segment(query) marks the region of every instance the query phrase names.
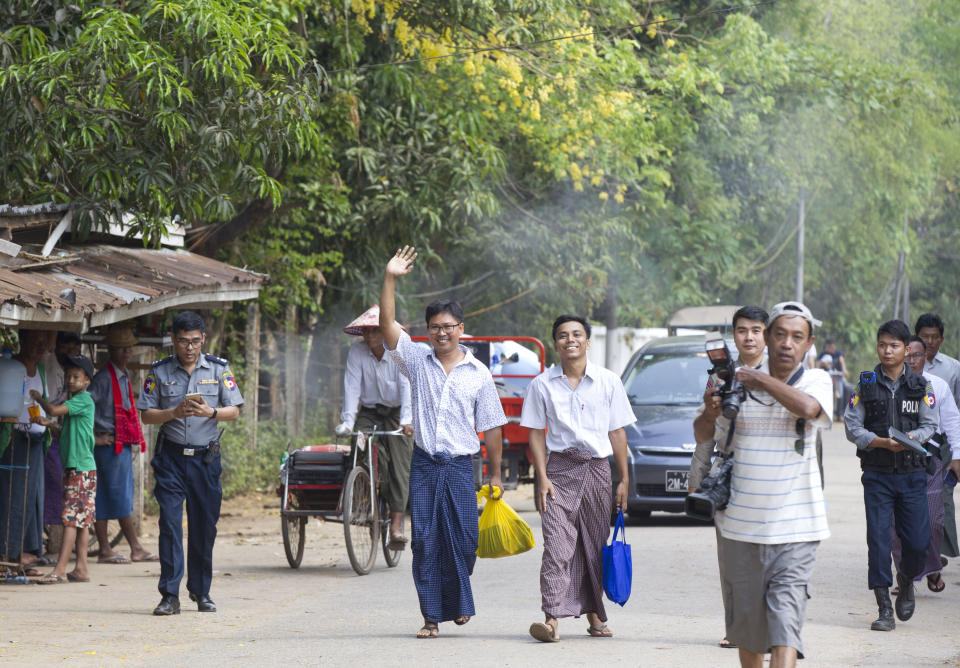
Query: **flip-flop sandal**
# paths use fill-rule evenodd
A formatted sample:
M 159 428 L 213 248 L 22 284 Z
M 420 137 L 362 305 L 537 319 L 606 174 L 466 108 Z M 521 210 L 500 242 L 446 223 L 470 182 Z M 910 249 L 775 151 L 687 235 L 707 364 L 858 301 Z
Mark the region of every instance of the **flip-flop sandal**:
M 392 550 L 398 550 L 396 551 L 404 550 L 408 541 L 408 538 L 401 536 L 391 536 L 388 542 L 388 548 Z
M 23 575 L 29 577 L 38 577 L 42 575 L 40 571 L 32 567 L 28 567 L 23 570 Z
M 530 625 L 529 633 L 532 637 L 541 642 L 558 642 L 559 638 L 558 631 L 550 625 L 545 623 L 536 622 Z
M 737 648 L 737 644 L 730 641 L 726 638 L 725 638 L 718 642 L 718 646 L 722 648 Z
M 72 583 L 83 583 L 90 582 L 90 577 L 82 577 L 78 576 L 71 572 L 67 573 L 67 580 Z
M 608 628 L 606 623 L 601 626 L 597 627 L 590 625 L 587 630 L 588 634 L 592 637 L 612 637 L 613 633 Z
M 927 585 L 930 590 L 935 593 L 942 592 L 945 588 L 945 583 L 940 574 L 936 572 L 936 574 L 927 576 Z
M 155 562 L 159 561 L 159 556 L 154 553 L 148 553 L 145 557 L 136 559 L 131 558 L 131 561 L 135 563 L 148 562 Z
M 66 578 L 54 573 L 44 575 L 44 576 L 37 580 L 37 584 L 45 585 L 52 584 L 60 584 L 69 582 Z
M 127 564 L 131 563 L 130 559 L 129 559 L 123 555 L 117 554 L 112 556 L 104 558 L 98 558 L 97 563 L 102 564 Z
M 434 623 L 425 623 L 417 633 L 416 636 L 417 639 L 431 639 L 439 637 L 439 632 L 438 625 Z
M 466 624 L 470 621 L 471 617 L 469 616 L 463 616 L 461 617 L 453 620 L 456 625 L 461 626 L 465 625 Z

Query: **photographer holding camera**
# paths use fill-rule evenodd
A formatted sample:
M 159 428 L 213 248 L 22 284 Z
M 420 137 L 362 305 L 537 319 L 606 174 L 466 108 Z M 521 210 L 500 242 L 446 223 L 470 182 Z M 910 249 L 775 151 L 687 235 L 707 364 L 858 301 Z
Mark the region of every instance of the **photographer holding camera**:
M 761 668 L 766 652 L 771 652 L 770 668 L 793 666 L 802 654 L 801 631 L 817 545 L 829 534 L 815 445 L 817 429 L 831 425 L 834 392 L 829 374 L 819 369 L 804 369 L 801 362 L 814 341 L 813 328 L 818 324 L 807 307 L 798 302 L 782 302 L 771 310 L 764 337 L 770 359 L 758 369 L 742 366 L 735 369 L 735 378 L 746 388 L 740 409 L 732 420 L 721 415 L 721 397 L 712 396 L 697 425 L 699 439 L 710 426 L 720 443 L 725 442 L 731 429 L 732 473 L 726 512 L 714 516 L 719 534 L 718 552 L 728 640 L 738 646 L 741 665 Z
M 692 457 L 688 481 L 688 491 L 692 493 L 700 486 L 701 482 L 711 469 L 711 462 L 715 450 L 719 450 L 721 455 L 730 454 L 724 449 L 727 445 L 725 435 L 721 435 L 721 441 L 715 438 L 716 423 L 722 409 L 722 399 L 718 394 L 725 382 L 711 370 L 704 396 L 704 404 L 693 424 L 695 439 L 697 445 Z M 759 369 L 763 362 L 765 348 L 764 333 L 768 316 L 767 312 L 759 306 L 743 306 L 734 313 L 732 320 L 733 338 L 738 354 L 737 366 L 746 366 Z M 721 547 L 719 529 L 717 528 L 717 548 L 718 564 L 722 575 L 723 565 L 723 555 Z M 737 648 L 726 637 L 718 643 L 721 648 Z

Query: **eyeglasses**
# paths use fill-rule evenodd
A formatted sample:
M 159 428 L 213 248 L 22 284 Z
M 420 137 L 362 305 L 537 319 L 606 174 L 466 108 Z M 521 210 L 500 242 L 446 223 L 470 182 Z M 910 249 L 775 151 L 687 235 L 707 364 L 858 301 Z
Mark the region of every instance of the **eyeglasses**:
M 198 348 L 202 345 L 203 339 L 201 338 L 188 339 L 182 338 L 177 338 L 175 341 L 178 346 L 189 349 L 194 348 Z
M 455 324 L 433 324 L 428 326 L 428 330 L 433 334 L 437 334 L 442 330 L 445 334 L 449 334 L 453 332 L 461 323 L 459 322 Z
M 919 353 L 911 353 L 906 355 L 904 359 L 911 360 L 917 360 L 921 359 L 925 357 L 924 353 L 923 353 L 917 352 Z
M 797 454 L 802 456 L 804 451 L 805 421 L 802 417 L 796 420 L 796 432 L 798 436 L 794 443 L 794 449 Z

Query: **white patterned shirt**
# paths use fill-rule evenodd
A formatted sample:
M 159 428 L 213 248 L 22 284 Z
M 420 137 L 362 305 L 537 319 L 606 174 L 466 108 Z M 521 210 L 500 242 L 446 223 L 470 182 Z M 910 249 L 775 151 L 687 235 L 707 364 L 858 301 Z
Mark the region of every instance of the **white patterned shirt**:
M 605 458 L 613 454 L 609 433 L 633 423 L 636 419 L 620 378 L 611 371 L 588 362 L 583 377 L 576 389 L 572 388 L 559 364 L 543 372 L 532 381 L 524 398 L 520 424 L 524 427 L 535 429 L 546 429 L 546 446 L 550 453 L 572 448 L 588 451 L 595 458 Z
M 399 425 L 411 425 L 410 386 L 409 381 L 400 372 L 391 355 L 384 354 L 379 361 L 364 341 L 358 341 L 351 346 L 348 352 L 344 380 L 344 402 L 340 420 L 349 425 L 354 425 L 359 405 L 370 407 L 380 404 L 392 407 L 400 407 Z
M 396 349 L 388 351 L 402 374 L 410 380 L 413 410 L 413 423 L 416 446 L 431 455 L 442 452 L 452 456 L 471 455 L 479 451 L 480 445 L 477 433 L 505 425 L 507 421 L 490 371 L 463 345 L 458 346 L 465 356 L 447 375 L 433 351 L 413 342 L 406 332 L 401 332 Z
M 803 439 L 803 454 L 796 454 L 795 447 L 797 418 L 765 391 L 751 390 L 752 396 L 743 401 L 738 415 L 732 441 L 734 462 L 729 503 L 724 513 L 717 513 L 715 521 L 722 535 L 727 539 L 760 544 L 779 544 L 822 540 L 830 536 L 816 450 L 816 435 L 819 428 L 828 428 L 832 423 L 833 397 L 832 379 L 823 369 L 806 369 L 793 387 L 816 399 L 822 410 L 816 419 L 806 421 Z M 769 373 L 766 361 L 759 370 Z M 719 428 L 726 419 L 721 417 L 717 422 Z

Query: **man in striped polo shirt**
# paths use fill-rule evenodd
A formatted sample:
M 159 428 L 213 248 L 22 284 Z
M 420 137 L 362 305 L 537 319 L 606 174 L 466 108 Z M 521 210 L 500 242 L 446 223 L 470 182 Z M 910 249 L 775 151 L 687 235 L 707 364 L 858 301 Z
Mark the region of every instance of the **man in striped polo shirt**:
M 723 417 L 715 418 L 719 434 L 732 427 L 733 468 L 731 492 L 727 510 L 716 517 L 724 556 L 721 579 L 725 603 L 727 639 L 738 646 L 741 666 L 761 668 L 765 653 L 771 653 L 770 668 L 792 667 L 803 654 L 801 635 L 809 585 L 819 542 L 829 536 L 816 447 L 816 429 L 831 426 L 834 393 L 829 375 L 821 369 L 804 369 L 801 362 L 814 341 L 813 327 L 820 324 L 803 303 L 784 301 L 771 309 L 765 334 L 769 359 L 758 369 L 739 366 L 735 375 L 750 390 L 732 426 Z

